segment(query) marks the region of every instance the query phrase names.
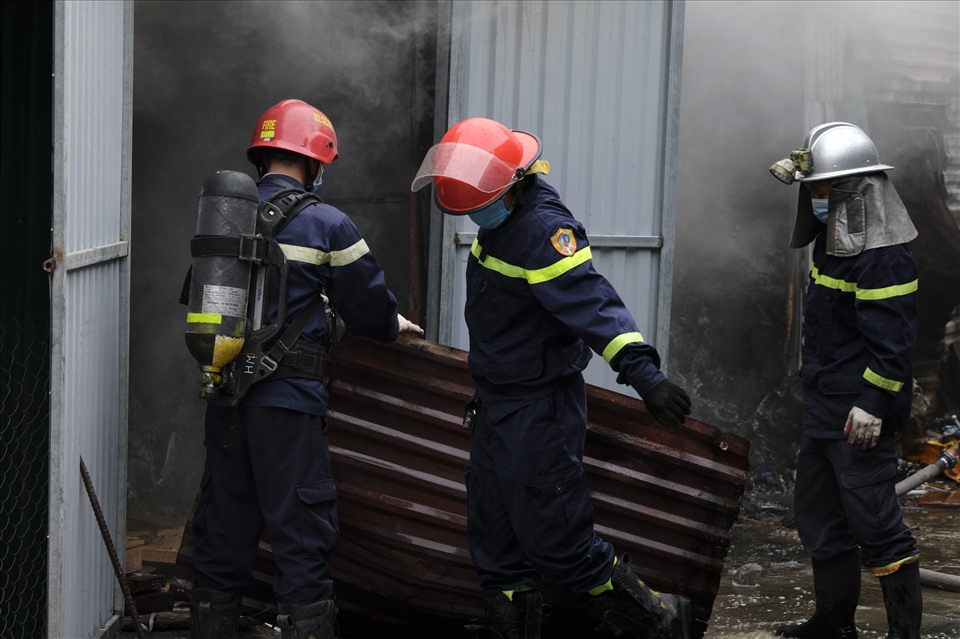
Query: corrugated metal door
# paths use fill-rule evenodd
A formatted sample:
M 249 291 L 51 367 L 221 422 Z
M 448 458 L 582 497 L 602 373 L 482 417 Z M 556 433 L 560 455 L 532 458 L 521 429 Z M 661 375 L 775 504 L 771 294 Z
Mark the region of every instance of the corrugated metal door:
M 506 1 L 502 2 L 453 2 L 451 24 L 448 123 L 475 116 L 492 117 L 508 126 L 533 132 L 541 138 L 544 158 L 551 163 L 550 181 L 590 234 L 595 267 L 613 283 L 636 318 L 646 341 L 655 345 L 666 360 L 670 307 L 674 211 L 676 133 L 683 3 L 677 2 Z M 466 258 L 477 227 L 467 218 L 443 216 L 443 261 L 440 287 L 441 342 L 464 349 L 469 345 L 463 314 Z M 602 358 L 595 357 L 586 372 L 587 382 L 626 393 Z
M 125 530 L 129 236 L 130 220 L 131 67 L 132 3 L 107 1 L 67 2 L 55 3 L 54 72 L 54 244 L 50 261 L 52 322 L 51 349 L 51 461 L 49 525 L 49 637 L 85 638 L 105 635 L 118 620 L 124 602 L 80 473 L 81 456 L 86 464 L 114 544 L 122 553 Z

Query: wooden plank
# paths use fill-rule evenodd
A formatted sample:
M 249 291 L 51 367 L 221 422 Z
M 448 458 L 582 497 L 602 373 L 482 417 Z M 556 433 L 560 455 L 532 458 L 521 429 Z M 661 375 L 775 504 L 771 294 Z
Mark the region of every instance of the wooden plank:
M 156 563 L 175 564 L 178 552 L 178 548 L 165 548 L 145 546 L 142 552 L 142 562 Z
M 142 568 L 142 549 L 145 541 L 139 537 L 126 537 L 124 556 L 124 574 L 129 574 L 137 571 Z

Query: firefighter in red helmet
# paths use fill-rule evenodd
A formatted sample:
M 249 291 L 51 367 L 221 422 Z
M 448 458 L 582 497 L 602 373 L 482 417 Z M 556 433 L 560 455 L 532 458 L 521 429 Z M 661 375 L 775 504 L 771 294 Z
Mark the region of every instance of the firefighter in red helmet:
M 585 612 L 618 637 L 679 639 L 691 637 L 692 610 L 688 598 L 653 591 L 634 573 L 628 556 L 617 556 L 612 545 L 595 532 L 592 505 L 582 464 L 587 420 L 584 369 L 595 351 L 618 373 L 618 382 L 630 386 L 643 398 L 650 413 L 667 427 L 681 427 L 692 406 L 686 392 L 662 374 L 658 352 L 644 341 L 637 324 L 610 283 L 594 269 L 587 233 L 561 200 L 557 190 L 542 178 L 550 171 L 536 136 L 485 118 L 470 118 L 455 124 L 427 154 L 410 188 L 417 190 L 432 182 L 436 204 L 448 215 L 467 215 L 481 228 L 468 256 L 465 316 L 470 342 L 468 366 L 477 388 L 464 421 L 472 426 L 467 487 L 469 548 L 483 588 L 486 616 L 471 628 L 482 638 L 530 639 L 539 637 L 542 601 L 541 578 L 577 594 Z
M 236 406 L 208 405 L 205 424 L 206 457 L 200 497 L 192 520 L 198 539 L 194 551 L 195 587 L 190 597 L 192 639 L 234 639 L 239 623 L 241 590 L 255 584 L 251 570 L 264 527 L 268 533 L 276 566 L 273 589 L 278 602 L 278 620 L 282 639 L 332 639 L 337 611 L 329 566 L 340 535 L 325 416 L 329 399 L 321 365 L 332 338 L 324 302 L 335 308 L 349 332 L 388 344 L 402 333 L 424 334 L 421 328 L 398 313 L 395 296 L 387 286 L 385 275 L 349 216 L 312 196 L 312 201 L 296 212 L 275 236 L 287 261 L 286 300 L 265 297 L 267 322 L 275 322 L 285 301 L 284 338 L 291 324 L 302 328 L 283 360 L 264 380 L 252 384 Z M 322 111 L 300 100 L 285 100 L 269 108 L 257 121 L 247 153 L 259 176 L 257 188 L 261 202 L 283 202 L 276 196 L 301 194 L 319 188 L 324 168 L 338 158 L 338 142 L 332 123 Z

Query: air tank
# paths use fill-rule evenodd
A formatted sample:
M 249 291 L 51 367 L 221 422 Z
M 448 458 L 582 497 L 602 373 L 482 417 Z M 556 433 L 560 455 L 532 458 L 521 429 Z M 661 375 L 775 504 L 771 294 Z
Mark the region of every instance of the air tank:
M 253 262 L 239 259 L 238 254 L 242 236 L 251 236 L 255 233 L 259 198 L 256 184 L 248 174 L 235 171 L 217 171 L 206 179 L 201 187 L 192 262 L 185 336 L 187 347 L 202 369 L 200 397 L 206 399 L 217 397 L 223 380 L 222 369 L 240 353 L 243 346 L 247 327 L 247 306 Z M 219 242 L 213 245 L 203 246 L 203 242 Z

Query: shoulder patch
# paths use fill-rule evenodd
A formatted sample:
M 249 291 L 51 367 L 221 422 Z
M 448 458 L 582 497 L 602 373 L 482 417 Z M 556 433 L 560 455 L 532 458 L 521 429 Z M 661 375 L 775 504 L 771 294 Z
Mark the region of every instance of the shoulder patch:
M 577 242 L 574 236 L 572 229 L 560 227 L 551 238 L 551 243 L 554 249 L 563 256 L 572 256 L 577 250 Z

